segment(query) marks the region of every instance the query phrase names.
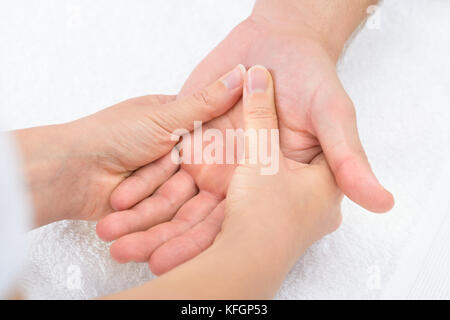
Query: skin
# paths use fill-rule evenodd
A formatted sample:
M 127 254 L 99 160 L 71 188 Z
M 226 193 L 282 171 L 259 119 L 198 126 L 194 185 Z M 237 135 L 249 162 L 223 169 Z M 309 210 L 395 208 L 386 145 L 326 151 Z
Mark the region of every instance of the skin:
M 139 287 L 106 297 L 112 299 L 267 299 L 273 297 L 288 272 L 296 261 L 314 241 L 337 229 L 341 221 L 340 206 L 342 195 L 322 154 L 314 158 L 311 164 L 303 164 L 289 159 L 281 155 L 279 171 L 273 175 L 260 175 L 262 165 L 258 163 L 252 164 L 247 161 L 237 167 L 233 174 L 226 197 L 208 218 L 210 223 L 220 230 L 224 218 L 223 226 L 212 246 L 190 261 Z M 269 72 L 261 67 L 255 67 L 264 70 L 267 89 L 250 92 L 244 91 L 244 128 L 249 129 L 278 129 L 278 122 L 274 99 L 273 83 Z M 263 264 L 264 268 L 254 268 Z M 224 217 L 220 217 L 221 212 L 225 213 Z M 248 74 L 252 74 L 253 67 Z
M 160 157 L 173 147 L 168 128 L 182 124 L 189 126 L 193 119 L 207 120 L 222 113 L 244 93 L 244 129 L 277 129 L 279 123 L 275 107 L 273 81 L 268 71 L 262 67 L 253 67 L 245 77 L 244 90 L 241 82 L 245 76 L 240 67 L 236 68 L 238 75 L 234 74 L 235 89 L 231 89 L 228 75 L 192 96 L 175 102 L 169 97 L 153 96 L 129 100 L 88 117 L 68 124 L 22 130 L 15 133 L 23 152 L 23 160 L 36 208 L 35 213 L 36 226 L 67 218 L 82 219 L 93 219 L 108 212 L 108 191 L 114 188 L 139 162 L 152 161 L 159 162 Z M 226 197 L 208 217 L 209 229 L 219 234 L 213 245 L 197 257 L 161 277 L 142 286 L 108 297 L 115 299 L 213 298 L 260 299 L 273 297 L 290 268 L 312 243 L 338 228 L 341 221 L 340 206 L 342 195 L 322 154 L 315 157 L 309 165 L 289 160 L 280 153 L 280 166 L 275 175 L 263 176 L 260 172 L 262 165 L 245 161 L 237 167 L 232 177 Z M 248 79 L 263 75 L 263 88 L 252 88 Z M 101 187 L 89 185 L 98 179 L 102 181 Z M 94 201 L 95 205 L 87 206 L 85 201 Z M 279 143 L 274 143 L 269 148 L 279 148 Z M 209 285 L 198 286 L 200 280 Z M 79 216 L 64 213 L 80 212 Z M 254 268 L 264 264 L 266 268 Z M 84 191 L 81 195 L 71 193 Z M 80 208 L 95 208 L 84 211 Z
M 380 185 L 372 171 L 358 136 L 354 106 L 342 86 L 336 72 L 336 63 L 349 37 L 365 17 L 367 7 L 378 2 L 366 0 L 354 2 L 350 0 L 288 0 L 284 1 L 268 0 L 258 0 L 251 16 L 235 28 L 199 65 L 193 72 L 180 93 L 181 97 L 201 87 L 222 72 L 222 68 L 239 63 L 249 66 L 262 63 L 273 72 L 279 121 L 281 150 L 285 157 L 297 162 L 308 164 L 323 151 L 338 185 L 349 198 L 373 212 L 385 212 L 392 208 L 394 201 L 392 195 Z M 162 274 L 197 255 L 212 244 L 220 229 L 209 223 L 210 216 L 221 210 L 219 217 L 225 215 L 219 204 L 225 199 L 228 185 L 236 165 L 203 165 L 183 165 L 176 175 L 166 181 L 153 175 L 150 166 L 134 173 L 135 178 L 125 180 L 112 194 L 111 205 L 118 211 L 99 222 L 97 229 L 100 238 L 109 241 L 116 240 L 111 247 L 111 256 L 120 262 L 147 261 L 154 274 Z M 220 117 L 208 123 L 204 128 L 217 128 L 223 132 L 228 128 L 243 128 L 242 101 Z M 161 209 L 154 194 L 156 184 L 173 195 L 178 194 L 176 205 Z M 178 176 L 192 177 L 195 185 L 186 185 Z M 154 181 L 150 187 L 141 181 Z M 135 215 L 143 217 L 136 223 Z
M 173 148 L 177 141 L 171 140 L 171 133 L 177 128 L 182 127 L 192 130 L 195 120 L 207 121 L 221 115 L 234 105 L 241 98 L 244 73 L 241 66 L 235 68 L 208 86 L 182 99 L 177 100 L 172 96 L 154 95 L 130 99 L 92 115 L 69 123 L 18 130 L 13 133 L 22 153 L 24 170 L 34 207 L 34 225 L 38 227 L 55 221 L 67 219 L 80 220 L 98 220 L 113 211 L 109 202 L 112 191 L 138 168 L 145 172 L 145 164 L 152 163 L 152 175 L 165 179 L 173 175 L 179 166 L 163 157 Z M 172 204 L 172 195 L 166 190 L 159 190 L 160 203 L 167 206 Z M 194 183 L 188 175 L 184 181 L 185 186 Z

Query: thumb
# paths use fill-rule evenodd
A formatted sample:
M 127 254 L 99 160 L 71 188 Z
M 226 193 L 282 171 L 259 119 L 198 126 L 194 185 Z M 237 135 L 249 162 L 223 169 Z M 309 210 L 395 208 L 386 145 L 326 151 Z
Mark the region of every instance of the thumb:
M 337 182 L 342 191 L 352 200 L 369 210 L 375 212 L 385 212 L 391 209 L 394 203 L 393 195 L 381 185 L 375 176 L 366 156 L 358 134 L 355 110 L 352 102 L 340 84 L 339 86 L 329 91 L 333 93 L 328 96 L 322 97 L 317 96 L 316 112 L 312 113 L 312 119 L 313 125 L 325 155 Z
M 273 79 L 267 69 L 261 66 L 253 66 L 248 72 L 244 82 L 244 87 L 243 108 L 245 128 L 246 129 L 245 136 L 247 140 L 245 144 L 245 157 L 244 161 L 248 164 L 256 164 L 260 167 L 262 175 L 272 175 L 277 173 L 279 168 L 280 153 L 278 123 L 274 97 Z
M 162 108 L 155 108 L 150 116 L 153 121 L 168 132 L 171 133 L 178 129 L 185 129 L 191 132 L 194 128 L 194 121 L 201 121 L 205 122 L 221 115 L 237 103 L 242 94 L 243 82 L 246 68 L 242 65 L 238 65 L 232 70 L 207 87 L 191 95 L 176 101 L 171 102 L 167 104 Z
M 261 66 L 254 66 L 249 69 L 244 82 L 244 120 L 246 129 L 278 129 L 278 123 L 274 97 L 273 81 L 271 75 L 265 67 Z

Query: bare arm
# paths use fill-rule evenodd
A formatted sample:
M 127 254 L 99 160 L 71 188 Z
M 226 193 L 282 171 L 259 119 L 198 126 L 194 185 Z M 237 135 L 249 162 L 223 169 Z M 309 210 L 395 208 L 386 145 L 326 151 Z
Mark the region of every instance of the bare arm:
M 286 237 L 279 239 L 275 248 L 270 234 L 263 235 L 250 228 L 237 237 L 222 237 L 207 250 L 197 257 L 185 263 L 152 281 L 138 287 L 107 297 L 107 299 L 269 299 L 273 297 L 292 265 L 292 260 L 299 257 L 305 249 L 296 250 L 295 256 L 279 255 L 290 245 Z M 249 239 L 259 239 L 253 241 Z
M 34 226 L 40 226 L 63 219 L 86 220 L 97 220 L 113 211 L 110 202 L 111 193 L 122 181 L 138 168 L 151 164 L 170 152 L 176 141 L 171 140 L 171 134 L 175 129 L 182 128 L 192 129 L 194 121 L 202 120 L 206 121 L 218 116 L 233 106 L 240 97 L 242 92 L 243 71 L 241 67 L 235 67 L 220 78 L 191 96 L 174 102 L 174 96 L 152 95 L 130 99 L 79 120 L 64 124 L 17 130 L 14 134 L 22 155 L 25 174 L 34 205 Z M 177 165 L 171 161 L 166 163 L 167 172 L 176 171 Z M 204 96 L 209 96 L 210 101 L 205 102 Z M 162 105 L 171 106 L 161 109 Z M 164 181 L 168 177 L 159 177 Z
M 285 0 L 281 1 L 275 0 L 257 0 L 252 14 L 257 17 L 259 16 L 276 22 L 289 28 L 310 28 L 312 32 L 319 36 L 324 45 L 327 47 L 331 55 L 337 60 L 346 42 L 358 26 L 367 16 L 367 8 L 378 3 L 378 0 Z
M 81 142 L 80 134 L 76 132 L 71 124 L 45 126 L 14 131 L 15 139 L 21 151 L 25 175 L 27 179 L 28 188 L 33 202 L 33 223 L 36 228 L 62 219 L 76 219 L 76 214 L 82 211 L 89 183 L 89 179 L 95 164 L 93 154 L 89 155 L 80 148 Z

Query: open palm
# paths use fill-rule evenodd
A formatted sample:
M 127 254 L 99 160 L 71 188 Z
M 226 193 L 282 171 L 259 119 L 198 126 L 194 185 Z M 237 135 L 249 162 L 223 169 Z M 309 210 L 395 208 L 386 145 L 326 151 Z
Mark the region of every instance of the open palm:
M 393 204 L 393 197 L 378 182 L 371 170 L 358 136 L 355 113 L 352 103 L 343 88 L 336 73 L 334 60 L 320 43 L 300 30 L 293 32 L 252 19 L 247 19 L 233 30 L 223 42 L 204 59 L 191 75 L 181 92 L 181 96 L 189 94 L 204 86 L 238 63 L 248 66 L 260 64 L 268 68 L 274 76 L 280 130 L 281 150 L 286 157 L 299 162 L 308 163 L 320 153 L 324 152 L 338 185 L 349 198 L 371 211 L 382 212 L 389 210 Z M 170 163 L 168 157 L 139 170 L 114 191 L 111 200 L 113 207 L 119 211 L 104 218 L 96 228 L 104 240 L 117 240 L 111 247 L 111 255 L 120 262 L 137 261 L 149 261 L 150 268 L 156 274 L 161 274 L 195 256 L 211 244 L 220 230 L 224 214 L 222 202 L 235 167 L 234 165 L 184 165 L 172 176 L 161 174 Z M 223 131 L 234 128 L 243 128 L 242 105 L 240 101 L 235 107 L 220 117 L 209 122 L 204 128 L 212 127 Z

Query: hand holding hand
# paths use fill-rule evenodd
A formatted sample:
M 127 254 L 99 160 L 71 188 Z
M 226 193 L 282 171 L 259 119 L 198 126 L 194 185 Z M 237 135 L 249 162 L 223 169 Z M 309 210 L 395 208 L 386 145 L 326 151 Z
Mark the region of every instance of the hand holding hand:
M 172 162 L 170 157 L 165 157 L 177 142 L 172 140 L 172 132 L 179 128 L 193 129 L 194 120 L 207 121 L 224 113 L 238 101 L 242 93 L 243 71 L 240 65 L 207 87 L 177 101 L 173 96 L 154 95 L 131 99 L 79 120 L 66 124 L 20 130 L 15 133 L 23 154 L 25 168 L 35 208 L 35 225 L 39 226 L 58 220 L 68 219 L 97 220 L 113 211 L 110 202 L 111 193 L 124 179 L 128 178 L 124 188 L 139 186 L 145 192 L 153 191 L 178 169 L 178 165 Z M 161 207 L 172 201 L 172 196 L 192 197 L 192 194 L 174 193 L 161 190 L 160 199 Z M 194 184 L 189 177 L 180 177 L 184 185 Z M 143 166 L 144 176 L 134 175 L 133 171 Z M 143 193 L 136 192 L 134 196 L 140 199 Z
M 342 195 L 322 154 L 318 155 L 310 164 L 303 164 L 288 159 L 279 152 L 279 158 L 274 158 L 270 161 L 279 161 L 279 170 L 271 175 L 262 175 L 263 170 L 269 164 L 263 163 L 259 157 L 253 163 L 250 152 L 246 152 L 243 163 L 235 169 L 226 197 L 207 218 L 208 224 L 219 233 L 213 244 L 206 250 L 190 261 L 139 287 L 110 297 L 116 299 L 124 298 L 143 299 L 265 299 L 273 297 L 288 272 L 297 260 L 313 242 L 336 229 L 341 222 L 340 205 Z M 260 141 L 278 130 L 278 123 L 274 100 L 272 79 L 267 70 L 261 67 L 254 67 L 249 70 L 244 89 L 243 108 L 244 127 L 248 130 L 253 130 Z M 258 83 L 257 91 L 247 89 L 251 81 Z M 271 141 L 270 148 L 279 150 L 279 140 Z M 198 242 L 199 247 L 204 245 Z
M 208 55 L 192 73 L 179 95 L 184 96 L 202 87 L 231 66 L 240 63 L 249 66 L 259 64 L 265 65 L 273 72 L 279 123 L 281 151 L 287 158 L 307 165 L 323 151 L 338 185 L 347 196 L 367 209 L 376 212 L 387 212 L 393 205 L 393 197 L 378 181 L 371 169 L 358 135 L 354 106 L 338 78 L 335 65 L 345 41 L 354 28 L 354 22 L 343 34 L 339 28 L 347 21 L 334 21 L 315 16 L 307 10 L 303 10 L 303 16 L 298 16 L 294 8 L 287 15 L 280 1 L 258 1 L 252 16 L 236 27 L 224 41 Z M 180 174 L 191 177 L 195 184 L 177 183 L 178 187 L 194 194 L 197 187 L 199 193 L 180 207 L 174 218 L 165 214 L 160 218 L 148 219 L 134 229 L 142 232 L 134 233 L 132 228 L 128 234 L 122 232 L 110 233 L 110 240 L 119 239 L 111 248 L 111 255 L 120 262 L 135 261 L 149 261 L 153 273 L 162 273 L 193 257 L 210 245 L 220 229 L 208 222 L 210 214 L 217 221 L 218 204 L 225 198 L 228 184 L 236 166 L 211 164 L 195 165 L 181 165 Z M 244 123 L 242 116 L 242 102 L 220 117 L 209 122 L 207 127 L 221 130 L 242 128 Z M 137 194 L 142 195 L 141 200 L 150 195 L 143 186 L 136 185 L 136 190 L 117 188 L 111 202 L 121 204 L 117 210 L 135 210 L 132 206 L 138 203 Z M 128 224 L 126 216 L 122 214 L 123 220 L 116 219 L 117 224 Z M 186 198 L 179 195 L 177 204 L 183 203 Z M 155 215 L 159 215 L 158 210 L 147 208 Z M 318 30 L 326 29 L 330 34 L 324 34 Z M 167 220 L 161 225 L 153 222 Z M 271 8 L 269 3 L 275 3 L 276 8 Z M 141 177 L 145 177 L 145 172 L 140 172 Z M 318 8 L 318 12 L 324 12 L 323 8 Z
M 223 234 L 232 234 L 231 238 L 244 235 L 250 239 L 249 233 L 258 232 L 265 235 L 272 242 L 280 242 L 284 245 L 288 244 L 301 243 L 302 247 L 295 250 L 302 252 L 314 242 L 337 229 L 341 222 L 340 206 L 342 194 L 336 184 L 331 171 L 322 153 L 318 154 L 309 164 L 294 161 L 285 156 L 280 152 L 270 153 L 279 155 L 279 159 L 270 159 L 270 162 L 277 161 L 279 169 L 275 174 L 265 174 L 263 169 L 269 167 L 271 163 L 262 163 L 260 147 L 262 141 L 269 142 L 268 149 L 280 149 L 280 140 L 274 140 L 279 129 L 272 79 L 270 74 L 264 67 L 256 66 L 249 69 L 244 86 L 243 109 L 244 126 L 247 131 L 253 130 L 258 137 L 258 144 L 253 149 L 259 156 L 258 161 L 252 160 L 249 147 L 244 162 L 237 167 L 230 183 L 225 202 L 226 206 L 225 210 L 226 214 L 223 226 Z M 256 90 L 249 83 L 258 83 Z M 299 254 L 293 254 L 295 258 Z

